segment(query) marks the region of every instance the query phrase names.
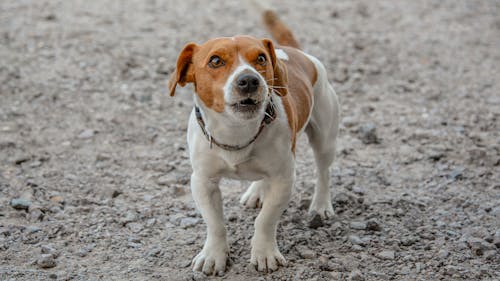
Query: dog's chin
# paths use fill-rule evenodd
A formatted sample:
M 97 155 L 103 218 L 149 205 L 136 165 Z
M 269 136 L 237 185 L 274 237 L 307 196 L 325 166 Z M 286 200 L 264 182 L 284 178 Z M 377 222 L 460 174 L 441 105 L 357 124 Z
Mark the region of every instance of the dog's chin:
M 252 119 L 258 116 L 261 111 L 263 101 L 256 100 L 254 99 L 248 98 L 240 101 L 231 105 L 232 110 L 234 114 L 243 119 Z

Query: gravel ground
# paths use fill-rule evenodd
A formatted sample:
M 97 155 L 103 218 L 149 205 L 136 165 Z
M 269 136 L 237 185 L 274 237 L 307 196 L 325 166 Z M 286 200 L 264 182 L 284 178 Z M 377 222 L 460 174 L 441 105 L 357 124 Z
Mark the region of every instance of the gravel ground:
M 500 276 L 500 122 L 500 0 L 391 1 L 273 1 L 276 8 L 295 33 L 306 50 L 324 62 L 341 101 L 343 118 L 338 153 L 331 175 L 336 217 L 311 229 L 306 213 L 314 182 L 313 158 L 304 136 L 298 141 L 297 178 L 293 198 L 281 220 L 278 232 L 279 247 L 290 265 L 265 276 L 248 265 L 255 210 L 245 210 L 237 202 L 248 183 L 225 181 L 222 186 L 232 261 L 223 280 L 499 280 Z M 212 37 L 244 34 L 268 37 L 258 18 L 238 1 L 122 1 L 24 1 L 3 0 L 0 4 L 0 280 L 207 280 L 203 275 L 190 271 L 190 259 L 202 248 L 206 228 L 189 194 L 190 167 L 185 140 L 187 120 L 192 104 L 191 88 L 179 88 L 175 98 L 168 98 L 166 82 L 182 45 L 190 41 L 201 42 Z

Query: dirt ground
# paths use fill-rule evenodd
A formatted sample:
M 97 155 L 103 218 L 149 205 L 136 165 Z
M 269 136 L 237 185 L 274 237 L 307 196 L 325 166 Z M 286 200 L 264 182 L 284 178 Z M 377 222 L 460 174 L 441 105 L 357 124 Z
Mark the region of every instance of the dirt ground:
M 222 186 L 232 263 L 222 280 L 499 280 L 500 276 L 500 1 L 437 0 L 433 1 L 342 1 L 272 1 L 282 17 L 292 28 L 306 50 L 325 64 L 342 104 L 342 123 L 337 157 L 331 176 L 336 216 L 317 228 L 310 228 L 306 210 L 315 180 L 312 153 L 304 136 L 299 140 L 297 177 L 293 197 L 279 224 L 278 244 L 289 265 L 271 274 L 261 274 L 249 265 L 250 240 L 257 211 L 240 207 L 238 200 L 248 183 L 225 181 Z M 186 146 L 187 119 L 192 107 L 192 88 L 179 88 L 174 98 L 168 97 L 166 82 L 182 46 L 189 41 L 201 42 L 212 37 L 245 34 L 268 37 L 256 14 L 238 1 L 141 1 L 29 1 L 2 0 L 0 4 L 0 280 L 208 280 L 204 275 L 190 271 L 190 260 L 202 249 L 206 229 L 189 193 L 190 166 Z

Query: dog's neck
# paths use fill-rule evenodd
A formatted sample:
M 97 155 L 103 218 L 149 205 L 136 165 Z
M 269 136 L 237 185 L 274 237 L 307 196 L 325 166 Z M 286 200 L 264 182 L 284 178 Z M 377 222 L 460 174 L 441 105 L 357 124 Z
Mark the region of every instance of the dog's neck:
M 239 120 L 229 117 L 227 113 L 218 113 L 204 106 L 202 102 L 196 99 L 195 100 L 195 105 L 199 110 L 202 117 L 205 128 L 204 128 L 207 134 L 219 143 L 237 148 L 238 147 L 246 147 L 258 134 L 265 115 L 265 110 L 260 109 L 262 112 L 251 119 L 243 120 Z

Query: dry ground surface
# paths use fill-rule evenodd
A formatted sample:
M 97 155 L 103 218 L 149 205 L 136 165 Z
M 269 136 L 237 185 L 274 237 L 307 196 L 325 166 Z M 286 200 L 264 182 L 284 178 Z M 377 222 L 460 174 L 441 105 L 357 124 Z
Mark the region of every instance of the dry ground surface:
M 500 60 L 500 1 L 396 1 L 273 1 L 276 8 L 296 33 L 305 50 L 323 60 L 341 100 L 343 118 L 337 157 L 331 176 L 336 216 L 316 228 L 310 228 L 306 210 L 314 183 L 313 155 L 304 136 L 299 141 L 297 177 L 292 200 L 282 217 L 278 232 L 279 247 L 290 264 L 274 273 L 260 274 L 248 264 L 253 223 L 258 211 L 245 209 L 237 202 L 248 183 L 225 181 L 222 186 L 232 262 L 222 280 L 499 280 L 500 276 L 500 170 L 499 166 Z M 206 228 L 191 199 L 189 189 L 190 166 L 185 140 L 187 119 L 193 104 L 191 88 L 179 89 L 174 99 L 167 96 L 166 81 L 182 46 L 189 41 L 201 42 L 212 37 L 240 34 L 267 36 L 256 15 L 238 1 L 61 1 L 0 1 L 0 280 L 207 280 L 202 274 L 192 272 L 188 263 L 202 247 Z

